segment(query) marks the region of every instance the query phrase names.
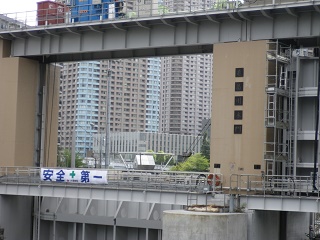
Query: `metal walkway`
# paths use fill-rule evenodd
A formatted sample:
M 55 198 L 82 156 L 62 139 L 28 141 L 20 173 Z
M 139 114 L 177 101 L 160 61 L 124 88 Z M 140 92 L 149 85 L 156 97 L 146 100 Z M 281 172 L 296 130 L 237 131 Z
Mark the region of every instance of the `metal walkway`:
M 11 56 L 20 57 L 26 57 L 38 60 L 42 62 L 58 62 L 103 59 L 126 58 L 173 55 L 211 53 L 213 50 L 212 45 L 216 43 L 240 41 L 249 41 L 265 39 L 298 39 L 301 45 L 316 44 L 320 31 L 320 1 L 258 1 L 241 4 L 237 1 L 227 1 L 223 6 L 193 6 L 187 11 L 165 12 L 151 11 L 148 15 L 138 13 L 133 16 L 118 19 L 82 22 L 70 22 L 62 24 L 37 26 L 35 23 L 28 25 L 28 19 L 17 19 L 18 28 L 0 29 L 0 38 L 12 41 Z M 17 18 L 15 14 L 11 17 Z M 305 38 L 309 38 L 305 43 Z
M 104 170 L 108 172 L 108 184 L 91 184 L 44 181 L 40 181 L 40 168 L 11 167 L 0 168 L 0 194 L 11 195 L 52 197 L 59 198 L 91 199 L 94 200 L 108 200 L 165 204 L 188 205 L 189 199 L 195 199 L 194 203 L 201 204 L 207 204 L 207 194 L 215 190 L 217 184 L 214 176 L 212 182 L 212 187 L 207 183 L 211 181 L 208 173 L 175 172 L 157 171 L 138 171 L 116 170 Z M 219 175 L 219 180 L 223 177 Z
M 66 183 L 40 181 L 40 168 L 14 167 L 2 167 L 0 170 L 0 195 L 31 196 L 37 196 L 53 198 L 99 200 L 105 200 L 123 202 L 128 202 L 160 204 L 188 205 L 195 204 L 202 205 L 213 204 L 215 200 L 212 196 L 212 193 L 222 193 L 235 196 L 238 200 L 239 204 L 245 204 L 247 209 L 258 210 L 290 211 L 305 212 L 320 212 L 320 192 L 313 189 L 312 185 L 313 179 L 307 176 L 296 177 L 288 176 L 242 175 L 230 175 L 230 186 L 222 186 L 223 178 L 221 175 L 217 175 L 219 181 L 216 181 L 215 175 L 208 173 L 176 172 L 167 171 L 105 170 L 108 171 L 108 184 L 96 184 Z M 320 187 L 320 179 L 318 178 L 316 182 L 316 188 Z
M 319 190 L 320 182 L 320 178 L 316 179 L 316 189 L 313 188 L 313 179 L 309 176 L 299 176 L 295 177 L 291 176 L 285 176 L 275 175 L 271 176 L 259 175 L 250 175 L 245 174 L 241 175 L 230 175 L 230 181 L 229 194 L 238 197 L 238 204 L 252 210 L 290 211 L 295 212 L 320 212 L 320 194 Z

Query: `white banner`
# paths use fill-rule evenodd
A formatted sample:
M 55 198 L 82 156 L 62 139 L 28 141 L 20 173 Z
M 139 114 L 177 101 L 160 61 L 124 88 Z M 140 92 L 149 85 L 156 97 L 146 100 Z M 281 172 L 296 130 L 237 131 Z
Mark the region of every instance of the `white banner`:
M 41 168 L 41 176 L 40 176 L 42 181 L 68 182 L 80 183 L 87 184 L 107 184 L 107 171 L 103 171 L 86 169 L 81 170 L 65 169 L 59 169 Z

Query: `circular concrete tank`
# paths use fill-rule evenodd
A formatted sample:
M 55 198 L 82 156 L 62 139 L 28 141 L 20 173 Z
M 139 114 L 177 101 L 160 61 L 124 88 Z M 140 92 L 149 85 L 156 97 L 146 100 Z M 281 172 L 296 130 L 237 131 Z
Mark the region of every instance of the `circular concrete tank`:
M 219 213 L 199 212 L 180 210 L 169 210 L 163 212 L 163 233 L 162 240 L 247 240 L 247 216 L 243 213 Z

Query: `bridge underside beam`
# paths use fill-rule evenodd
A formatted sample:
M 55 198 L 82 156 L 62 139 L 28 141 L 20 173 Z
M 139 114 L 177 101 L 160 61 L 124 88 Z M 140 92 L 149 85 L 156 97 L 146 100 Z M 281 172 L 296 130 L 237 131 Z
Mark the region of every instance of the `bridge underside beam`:
M 267 39 L 286 39 L 295 40 L 297 44 L 310 45 L 316 45 L 320 34 L 320 15 L 312 5 L 306 6 L 279 8 L 269 7 L 253 9 L 239 9 L 231 11 L 221 11 L 210 13 L 199 13 L 188 16 L 170 16 L 154 18 L 139 19 L 134 21 L 128 20 L 120 20 L 112 22 L 100 22 L 71 24 L 63 26 L 48 26 L 1 32 L 0 37 L 12 40 L 12 56 L 22 56 L 39 60 L 43 62 L 57 62 L 102 59 L 125 58 L 208 53 L 212 53 L 212 44 L 222 42 L 249 41 Z
M 303 197 L 297 198 L 299 197 L 281 196 L 240 196 L 240 200 L 241 204 L 245 204 L 248 209 L 257 210 L 283 211 L 294 212 L 320 212 L 320 204 L 319 199 L 312 197 Z
M 74 214 L 66 213 L 68 214 L 59 213 L 55 214 L 49 213 L 42 213 L 41 215 L 41 219 L 43 220 L 50 221 L 54 221 L 52 220 L 63 222 L 80 223 L 100 225 L 108 225 L 112 226 L 114 223 L 114 219 L 116 219 L 112 217 L 100 216 L 82 216 L 78 214 Z M 125 218 L 117 218 L 117 226 L 121 226 L 126 227 L 128 226 L 138 228 L 162 229 L 162 224 L 160 220 L 156 220 L 134 219 L 133 220 Z

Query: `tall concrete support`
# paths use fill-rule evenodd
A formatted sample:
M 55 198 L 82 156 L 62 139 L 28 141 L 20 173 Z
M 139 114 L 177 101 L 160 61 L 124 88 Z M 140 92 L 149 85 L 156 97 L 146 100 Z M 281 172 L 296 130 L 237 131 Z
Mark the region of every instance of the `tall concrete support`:
M 278 240 L 295 240 L 306 239 L 305 233 L 308 233 L 309 225 L 313 225 L 310 222 L 310 213 L 296 212 L 292 212 L 266 211 L 253 211 L 248 213 L 248 240 L 267 240 L 271 239 Z
M 0 166 L 31 166 L 38 165 L 42 162 L 44 166 L 56 166 L 57 140 L 57 129 L 59 82 L 60 73 L 57 67 L 50 66 L 47 72 L 40 71 L 39 62 L 22 58 L 10 58 L 10 44 L 4 40 L 0 40 L 0 137 L 0 151 L 1 153 Z M 44 84 L 40 86 L 40 72 L 43 72 Z M 39 109 L 40 101 L 45 105 Z
M 59 91 L 60 71 L 60 67 L 55 63 L 51 65 L 47 65 L 46 72 L 45 84 L 44 88 L 45 94 L 43 100 L 46 107 L 46 112 L 42 114 L 45 118 L 41 121 L 46 123 L 42 128 L 44 128 L 43 142 L 44 157 L 39 161 L 42 162 L 42 166 L 56 166 L 57 162 L 57 150 L 58 128 L 58 124 L 59 102 Z
M 286 220 L 286 239 L 289 240 L 297 240 L 304 239 L 306 238 L 305 234 L 310 232 L 309 231 L 309 226 L 314 224 L 313 223 L 311 217 L 312 213 L 296 212 L 286 212 L 287 215 Z
M 248 240 L 257 240 L 255 239 L 267 240 L 271 239 L 278 240 L 280 235 L 280 212 L 274 211 L 253 211 L 248 213 Z
M 32 215 L 33 197 L 9 196 L 0 196 L 0 228 L 4 228 L 4 235 L 5 239 L 25 239 L 27 240 L 32 239 Z
M 265 130 L 264 123 L 265 96 L 266 53 L 267 41 L 254 41 L 252 42 L 241 42 L 218 44 L 214 44 L 214 53 L 212 101 L 212 116 L 220 116 L 212 118 L 211 131 L 211 167 L 210 171 L 217 173 L 221 173 L 225 176 L 230 176 L 230 174 L 260 174 L 264 169 L 263 155 Z M 229 178 L 224 178 L 224 184 L 227 184 Z

